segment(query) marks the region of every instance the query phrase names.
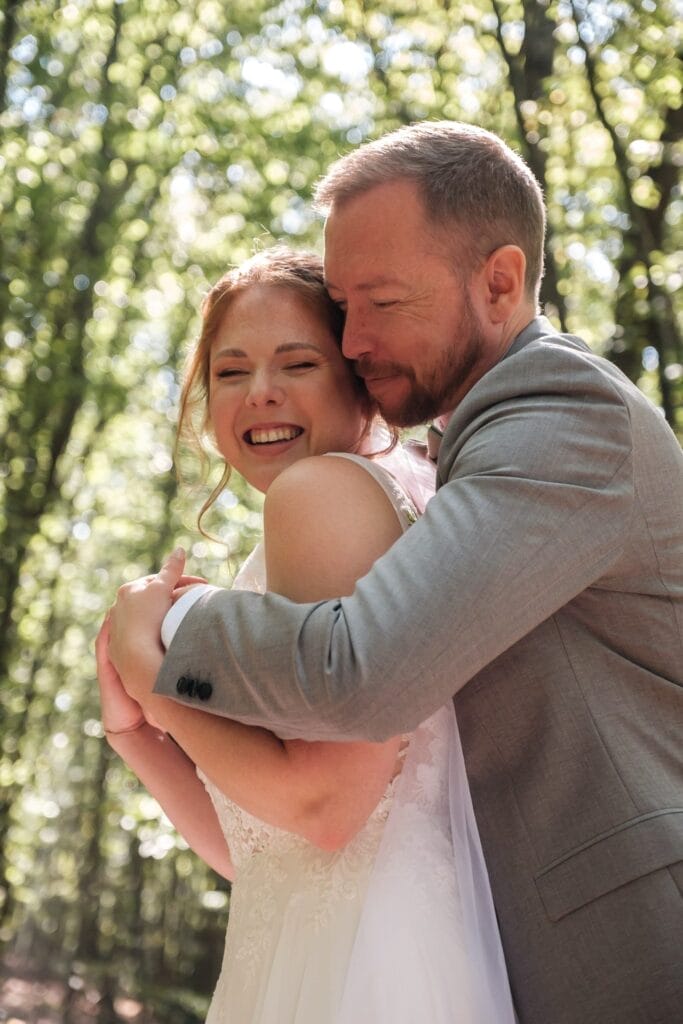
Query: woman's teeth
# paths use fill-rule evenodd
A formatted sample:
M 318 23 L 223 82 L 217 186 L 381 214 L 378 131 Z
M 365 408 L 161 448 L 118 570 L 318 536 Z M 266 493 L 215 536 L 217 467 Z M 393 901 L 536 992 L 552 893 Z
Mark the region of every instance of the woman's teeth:
M 293 439 L 303 433 L 303 429 L 299 427 L 279 427 L 263 429 L 255 428 L 246 432 L 246 440 L 251 444 L 264 444 Z

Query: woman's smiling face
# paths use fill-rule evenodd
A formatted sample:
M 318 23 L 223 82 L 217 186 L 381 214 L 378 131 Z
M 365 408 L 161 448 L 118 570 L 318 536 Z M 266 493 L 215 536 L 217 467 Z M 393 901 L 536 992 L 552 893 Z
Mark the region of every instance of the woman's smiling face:
M 339 345 L 321 311 L 293 288 L 275 284 L 254 284 L 239 292 L 229 305 L 212 344 L 210 354 L 209 417 L 218 448 L 225 460 L 246 478 L 251 485 L 264 492 L 282 470 L 299 459 L 329 451 L 348 451 L 356 449 L 367 422 L 350 365 L 342 356 Z

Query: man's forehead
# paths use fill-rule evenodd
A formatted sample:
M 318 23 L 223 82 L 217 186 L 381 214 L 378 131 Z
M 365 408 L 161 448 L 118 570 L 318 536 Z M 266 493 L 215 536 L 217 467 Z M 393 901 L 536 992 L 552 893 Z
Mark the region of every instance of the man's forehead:
M 424 218 L 424 207 L 414 182 L 401 179 L 394 181 L 381 182 L 332 202 L 326 213 L 324 232 L 326 238 L 332 238 L 339 233 L 345 236 L 349 233 L 362 235 L 369 229 L 373 235 L 391 236 L 408 219 L 412 222 L 422 222 Z
M 331 211 L 325 224 L 323 261 L 327 288 L 332 288 L 343 279 L 347 286 L 352 279 L 355 287 L 364 290 L 404 283 L 417 250 L 420 246 L 420 241 L 417 237 L 407 246 L 400 230 L 387 218 L 381 224 L 369 225 L 364 217 L 355 217 L 350 226 L 343 207 L 335 220 L 335 210 Z

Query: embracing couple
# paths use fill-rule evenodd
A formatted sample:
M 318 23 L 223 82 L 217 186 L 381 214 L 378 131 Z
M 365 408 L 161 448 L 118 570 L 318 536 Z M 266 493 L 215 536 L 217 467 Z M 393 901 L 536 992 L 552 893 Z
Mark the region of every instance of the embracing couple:
M 171 555 L 159 574 L 124 586 L 98 638 L 98 664 L 106 735 L 200 855 L 233 882 L 224 964 L 209 1013 L 210 1024 L 624 1024 L 671 1024 L 683 1006 L 683 814 L 680 725 L 683 719 L 683 454 L 661 416 L 617 369 L 537 314 L 546 221 L 540 188 L 524 162 L 491 133 L 458 123 L 427 123 L 401 129 L 338 160 L 317 188 L 317 205 L 326 214 L 324 272 L 314 257 L 275 248 L 222 277 L 204 301 L 202 332 L 189 362 L 181 405 L 181 433 L 209 439 L 226 464 L 265 493 L 263 542 L 247 560 L 230 593 L 183 575 L 183 553 Z M 392 428 L 431 420 L 428 457 L 414 444 L 398 445 Z

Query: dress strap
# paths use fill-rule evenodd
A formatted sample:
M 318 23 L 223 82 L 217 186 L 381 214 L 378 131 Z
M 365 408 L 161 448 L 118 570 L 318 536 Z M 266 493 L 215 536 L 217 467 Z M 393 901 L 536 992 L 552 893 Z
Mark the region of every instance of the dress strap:
M 348 459 L 365 469 L 375 480 L 385 493 L 395 511 L 403 532 L 418 519 L 418 512 L 411 500 L 392 474 L 376 462 L 361 455 L 345 452 L 328 452 L 324 455 Z

